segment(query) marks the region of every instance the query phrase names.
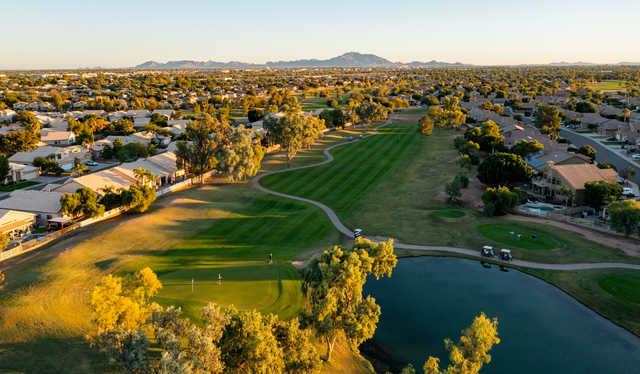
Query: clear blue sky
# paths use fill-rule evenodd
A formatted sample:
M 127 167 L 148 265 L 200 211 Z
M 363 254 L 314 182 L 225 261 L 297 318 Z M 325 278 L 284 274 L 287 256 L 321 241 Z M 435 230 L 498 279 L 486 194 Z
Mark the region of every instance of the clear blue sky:
M 29 68 L 120 67 L 134 65 L 151 59 L 161 61 L 181 59 L 258 62 L 270 60 L 308 58 L 327 58 L 350 51 L 374 53 L 394 61 L 431 60 L 485 64 L 545 63 L 555 61 L 585 61 L 607 63 L 623 61 L 640 61 L 640 0 L 484 0 L 460 0 L 456 1 L 434 0 L 340 0 L 264 0 L 156 1 L 128 0 L 1 0 L 0 5 L 0 35 L 4 35 L 0 47 L 0 69 Z

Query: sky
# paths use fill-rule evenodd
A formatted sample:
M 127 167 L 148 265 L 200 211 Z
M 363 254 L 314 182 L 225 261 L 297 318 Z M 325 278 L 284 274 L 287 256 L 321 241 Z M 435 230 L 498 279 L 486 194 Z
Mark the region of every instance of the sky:
M 268 61 L 310 58 L 329 58 L 351 51 L 376 54 L 389 60 L 402 62 L 435 60 L 486 65 L 533 64 L 566 61 L 585 61 L 599 63 L 640 62 L 640 0 L 526 0 L 385 0 L 322 0 L 318 1 L 290 0 L 185 0 L 175 1 L 153 0 L 1 0 L 0 45 L 0 69 L 73 68 L 101 67 L 106 68 L 134 66 L 145 61 L 192 60 L 238 61 L 260 63 Z

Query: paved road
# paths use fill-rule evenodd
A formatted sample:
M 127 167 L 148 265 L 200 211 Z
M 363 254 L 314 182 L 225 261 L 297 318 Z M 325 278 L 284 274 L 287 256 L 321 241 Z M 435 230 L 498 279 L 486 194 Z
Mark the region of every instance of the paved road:
M 307 203 L 314 205 L 323 210 L 338 231 L 347 236 L 352 237 L 354 232 L 343 224 L 335 212 L 329 207 L 321 202 L 293 195 L 286 194 L 269 189 L 260 184 L 260 180 L 265 176 L 314 167 L 327 164 L 335 160 L 330 151 L 336 148 L 359 140 L 355 140 L 336 144 L 329 147 L 323 151 L 326 160 L 313 164 L 265 173 L 259 175 L 254 178 L 252 182 L 253 186 L 260 191 L 277 196 Z M 636 264 L 614 263 L 588 263 L 554 264 L 538 263 L 520 260 L 516 259 L 510 262 L 502 261 L 496 258 L 490 259 L 500 264 L 538 269 L 555 270 L 575 270 L 598 269 L 616 268 L 625 269 L 635 269 L 640 270 L 640 265 Z M 488 259 L 480 255 L 479 250 L 444 246 L 432 246 L 402 243 L 395 240 L 394 247 L 396 248 L 419 251 L 440 252 L 464 255 L 470 257 L 486 260 Z M 386 238 L 376 237 L 371 237 L 370 240 L 386 240 Z M 388 122 L 380 126 L 390 124 Z
M 567 139 L 576 146 L 591 145 L 597 152 L 596 157 L 596 161 L 609 163 L 615 166 L 620 171 L 630 167 L 634 169 L 636 172 L 634 177 L 630 179 L 635 183 L 640 185 L 640 165 L 632 160 L 630 157 L 624 156 L 604 145 L 597 140 L 565 128 L 561 128 L 560 133 L 562 137 Z

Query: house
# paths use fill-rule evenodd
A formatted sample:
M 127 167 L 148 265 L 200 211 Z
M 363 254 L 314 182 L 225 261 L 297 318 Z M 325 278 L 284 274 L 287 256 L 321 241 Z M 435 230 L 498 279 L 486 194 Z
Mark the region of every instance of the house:
M 76 138 L 74 133 L 70 131 L 63 131 L 52 129 L 45 129 L 47 128 L 41 130 L 40 134 L 40 138 L 42 142 L 48 145 L 71 145 L 76 142 Z
M 15 163 L 10 163 L 9 165 L 11 170 L 9 178 L 11 182 L 16 182 L 30 180 L 37 178 L 39 175 L 39 168 L 30 165 L 26 165 Z
M 138 117 L 142 118 L 145 117 L 149 117 L 152 115 L 151 114 L 148 110 L 144 109 L 142 110 L 129 110 L 125 112 L 127 117 L 131 117 L 135 118 Z
M 73 193 L 82 188 L 88 188 L 100 195 L 104 195 L 104 189 L 110 187 L 116 189 L 122 188 L 126 189 L 137 182 L 136 179 L 116 167 L 89 174 L 69 179 L 65 183 L 60 186 L 53 188 L 53 191 L 63 193 Z
M 155 134 L 152 132 L 139 132 L 129 135 L 118 136 L 110 135 L 105 138 L 95 142 L 93 146 L 93 150 L 97 152 L 101 152 L 108 146 L 112 147 L 114 142 L 117 140 L 121 142 L 123 146 L 124 145 L 132 143 L 140 143 L 145 145 L 149 145 L 155 138 Z
M 189 122 L 189 120 L 169 120 L 167 123 L 167 130 L 168 130 L 175 136 L 179 136 L 184 133 Z
M 540 170 L 546 166 L 550 162 L 556 165 L 586 164 L 591 164 L 591 158 L 581 154 L 569 152 L 565 150 L 549 148 L 540 153 L 529 156 L 525 160 L 531 167 L 537 170 Z
M 60 200 L 64 194 L 60 192 L 56 192 L 31 190 L 17 190 L 10 193 L 6 199 L 0 201 L 0 209 L 13 210 L 23 212 L 27 212 L 35 214 L 37 219 L 37 225 L 44 226 L 48 225 L 51 220 L 64 217 L 61 211 L 61 207 Z
M 598 113 L 584 113 L 581 119 L 581 124 L 583 128 L 596 128 L 600 126 L 600 124 L 604 123 L 604 122 L 608 121 L 608 119 L 603 117 Z
M 17 115 L 16 111 L 15 111 L 11 109 L 3 109 L 5 110 L 0 110 L 0 122 L 11 122 L 16 115 Z
M 55 147 L 46 145 L 37 148 L 33 151 L 19 152 L 10 157 L 8 161 L 15 163 L 26 165 L 32 165 L 34 160 L 39 157 L 44 158 L 51 158 L 58 162 L 61 168 L 67 171 L 71 170 L 75 165 L 75 160 L 77 159 L 81 161 L 89 159 L 90 153 L 83 147 L 78 145 L 63 147 Z
M 625 123 L 616 119 L 610 119 L 600 124 L 597 131 L 601 135 L 610 137 L 614 137 L 619 135 L 622 130 L 626 127 Z
M 185 175 L 184 170 L 177 167 L 177 156 L 172 152 L 166 152 L 144 159 L 139 159 L 132 162 L 124 163 L 116 168 L 135 179 L 135 175 L 134 170 L 141 168 L 146 169 L 158 178 L 157 183 L 158 186 L 175 183 L 177 179 Z
M 148 117 L 134 117 L 134 123 L 133 127 L 138 129 L 143 128 L 150 123 L 151 119 Z
M 540 175 L 532 181 L 531 192 L 534 196 L 543 198 L 544 200 L 554 202 L 563 202 L 570 198 L 562 193 L 562 185 L 569 188 L 575 205 L 583 205 L 585 198 L 585 184 L 594 181 L 604 181 L 616 183 L 618 175 L 616 171 L 612 169 L 601 169 L 593 164 L 556 164 L 549 162 L 546 166 L 540 169 Z
M 37 222 L 37 215 L 33 213 L 13 210 L 0 209 L 0 233 L 7 235 L 10 240 L 18 239 L 31 232 L 32 228 L 36 226 Z
M 157 114 L 160 115 L 164 117 L 168 120 L 173 116 L 174 112 L 172 109 L 157 109 L 152 112 L 152 116 L 153 114 Z

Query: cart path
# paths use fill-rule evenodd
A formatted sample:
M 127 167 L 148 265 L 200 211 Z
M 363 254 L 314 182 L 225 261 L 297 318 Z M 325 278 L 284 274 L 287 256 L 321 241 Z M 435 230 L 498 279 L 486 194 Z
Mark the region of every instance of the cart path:
M 433 246 L 403 243 L 395 241 L 394 248 L 419 251 L 438 252 L 461 255 L 479 259 L 488 260 L 501 264 L 537 269 L 554 270 L 566 270 L 610 269 L 612 268 L 640 270 L 640 264 L 614 263 L 605 262 L 601 263 L 584 263 L 556 264 L 540 263 L 514 259 L 513 261 L 507 262 L 494 258 L 489 259 L 480 255 L 479 250 L 444 246 Z M 323 152 L 325 159 L 317 163 L 285 169 L 268 172 L 260 174 L 253 178 L 252 183 L 253 187 L 262 192 L 273 195 L 310 204 L 320 208 L 327 216 L 331 222 L 339 232 L 349 237 L 353 237 L 353 231 L 343 224 L 335 212 L 328 206 L 320 202 L 302 197 L 278 192 L 265 187 L 260 184 L 260 180 L 266 176 L 325 165 L 334 161 L 334 157 L 331 152 L 335 148 L 358 141 L 359 139 L 338 143 L 324 149 Z M 388 238 L 378 237 L 368 237 L 372 240 L 385 240 Z M 390 119 L 388 121 L 376 127 L 375 130 L 379 127 L 391 124 Z M 296 262 L 298 268 L 306 263 L 304 262 Z M 375 132 L 365 136 L 363 138 L 376 135 Z

